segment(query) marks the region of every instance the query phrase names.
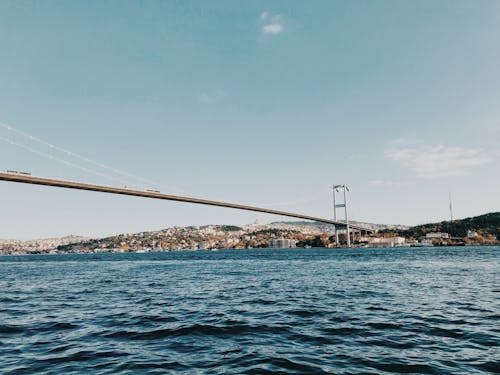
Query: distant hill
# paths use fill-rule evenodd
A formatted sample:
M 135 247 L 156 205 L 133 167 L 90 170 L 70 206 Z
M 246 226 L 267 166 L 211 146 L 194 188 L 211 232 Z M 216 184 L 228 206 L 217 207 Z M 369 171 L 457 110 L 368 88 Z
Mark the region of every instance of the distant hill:
M 405 230 L 393 231 L 391 232 L 396 232 L 400 235 L 407 237 L 413 237 L 415 238 L 424 236 L 430 232 L 445 232 L 454 237 L 467 237 L 467 230 L 472 230 L 484 235 L 493 235 L 497 240 L 500 239 L 500 212 L 496 212 L 453 221 L 444 221 L 437 223 L 424 224 L 412 227 Z
M 0 239 L 0 254 L 17 253 L 17 252 L 28 253 L 35 253 L 46 252 L 54 249 L 60 246 L 88 241 L 88 237 L 71 235 L 59 238 L 48 238 L 28 240 Z

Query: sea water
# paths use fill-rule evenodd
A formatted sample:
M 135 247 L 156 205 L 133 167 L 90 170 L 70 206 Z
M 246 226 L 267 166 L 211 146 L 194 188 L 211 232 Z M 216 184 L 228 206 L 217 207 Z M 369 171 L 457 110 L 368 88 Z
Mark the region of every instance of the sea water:
M 0 256 L 0 374 L 30 373 L 51 374 L 74 373 L 263 373 L 345 374 L 364 373 L 481 374 L 499 372 L 500 316 L 500 247 L 464 247 L 460 248 L 362 249 L 323 249 L 190 251 L 161 253 L 16 256 Z

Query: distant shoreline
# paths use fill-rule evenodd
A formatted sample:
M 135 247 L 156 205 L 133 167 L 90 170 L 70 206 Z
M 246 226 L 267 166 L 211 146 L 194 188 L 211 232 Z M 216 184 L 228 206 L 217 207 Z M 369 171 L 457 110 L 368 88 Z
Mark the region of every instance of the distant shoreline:
M 305 250 L 303 251 L 320 250 L 327 250 L 331 252 L 342 250 L 347 250 L 351 251 L 356 250 L 365 250 L 369 251 L 376 250 L 389 250 L 394 251 L 416 249 L 414 250 L 433 249 L 466 249 L 480 247 L 500 247 L 498 244 L 484 244 L 480 245 L 464 245 L 458 246 L 454 245 L 448 246 L 409 246 L 387 247 L 340 247 L 334 248 L 320 247 L 306 248 L 302 247 L 288 248 L 258 248 L 238 249 L 230 248 L 213 250 L 209 249 L 188 249 L 155 251 L 116 251 L 94 252 L 53 252 L 4 254 L 0 254 L 0 257 L 31 256 L 76 255 L 93 255 L 116 254 L 151 254 L 172 253 L 195 252 L 204 252 L 209 253 L 221 251 L 230 251 L 234 252 L 243 251 L 284 251 L 282 250 L 294 251 Z

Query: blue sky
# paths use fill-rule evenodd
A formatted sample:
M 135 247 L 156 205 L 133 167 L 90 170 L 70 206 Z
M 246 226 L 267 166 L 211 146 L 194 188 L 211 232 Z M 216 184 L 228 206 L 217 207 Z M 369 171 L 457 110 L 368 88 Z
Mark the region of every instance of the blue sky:
M 28 170 L 34 174 L 108 184 L 158 188 L 166 192 L 187 194 L 332 217 L 330 186 L 335 182 L 350 185 L 350 210 L 352 219 L 381 223 L 415 224 L 448 219 L 448 197 L 451 192 L 456 218 L 500 210 L 500 25 L 500 2 L 493 1 L 170 1 L 0 2 L 0 124 L 0 169 Z M 94 236 L 158 229 L 174 225 L 267 222 L 282 218 L 223 209 L 12 184 L 0 183 L 2 218 L 0 238 L 28 238 L 77 234 Z M 32 138 L 26 134 L 154 184 L 116 174 Z M 60 159 L 79 165 L 83 169 L 61 163 Z M 102 178 L 102 172 L 110 173 L 114 179 Z

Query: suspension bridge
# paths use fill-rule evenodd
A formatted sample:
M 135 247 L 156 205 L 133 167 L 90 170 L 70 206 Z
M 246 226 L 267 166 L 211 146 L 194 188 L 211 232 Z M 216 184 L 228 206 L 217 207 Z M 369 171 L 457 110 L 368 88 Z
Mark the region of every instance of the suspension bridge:
M 346 226 L 345 222 L 339 221 L 297 213 L 234 203 L 184 196 L 165 194 L 158 191 L 148 190 L 139 190 L 122 187 L 117 187 L 64 180 L 42 177 L 33 176 L 23 172 L 13 172 L 0 172 L 0 180 L 11 182 L 46 186 L 106 193 L 139 197 L 181 202 L 236 209 L 263 213 L 313 221 L 344 227 Z M 365 231 L 370 231 L 369 229 L 354 225 L 349 224 L 349 228 Z
M 349 227 L 347 228 L 361 232 L 372 232 L 372 230 L 358 225 L 348 224 L 344 221 L 318 217 L 300 213 L 279 210 L 252 205 L 205 199 L 184 194 L 180 195 L 167 194 L 155 189 L 140 189 L 97 184 L 30 175 L 30 173 L 15 171 L 0 172 L 0 181 L 69 189 L 90 191 L 129 196 L 164 200 L 220 207 L 256 212 L 317 222 L 334 225 L 336 229 Z M 152 185 L 156 185 L 154 182 L 110 167 L 83 156 L 40 139 L 30 134 L 6 124 L 0 123 L 0 127 L 16 135 L 29 139 L 31 143 L 35 142 L 49 150 L 45 152 L 35 148 L 31 145 L 27 145 L 11 138 L 0 136 L 0 140 L 35 154 L 63 164 L 70 167 L 105 178 L 123 183 L 123 178 L 131 179 Z M 53 152 L 57 152 L 71 159 L 71 161 L 54 155 Z M 99 168 L 102 172 L 92 169 L 89 165 Z M 87 166 L 75 163 L 75 158 Z M 113 178 L 111 174 L 121 177 Z

